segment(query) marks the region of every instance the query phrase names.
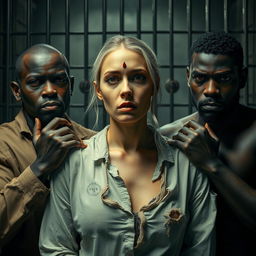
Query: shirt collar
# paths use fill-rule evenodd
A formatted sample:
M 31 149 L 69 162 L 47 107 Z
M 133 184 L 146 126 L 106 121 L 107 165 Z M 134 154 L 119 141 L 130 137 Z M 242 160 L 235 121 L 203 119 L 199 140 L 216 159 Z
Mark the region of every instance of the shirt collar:
M 158 153 L 158 161 L 156 171 L 153 178 L 156 176 L 159 176 L 158 171 L 161 172 L 161 167 L 163 162 L 175 163 L 174 162 L 174 148 L 167 143 L 168 139 L 167 137 L 163 137 L 156 129 L 151 126 L 149 126 L 152 130 L 154 134 L 154 137 Z M 108 125 L 95 136 L 94 137 L 95 149 L 94 161 L 101 160 L 99 159 L 104 159 L 108 162 L 109 156 L 107 138 L 107 131 L 109 127 L 109 125 Z M 158 167 L 159 164 L 159 169 Z
M 33 136 L 31 131 L 27 123 L 27 121 L 25 117 L 24 112 L 25 111 L 21 110 L 20 111 L 15 118 L 15 120 L 20 128 L 20 133 L 25 136 L 31 139 L 32 139 Z

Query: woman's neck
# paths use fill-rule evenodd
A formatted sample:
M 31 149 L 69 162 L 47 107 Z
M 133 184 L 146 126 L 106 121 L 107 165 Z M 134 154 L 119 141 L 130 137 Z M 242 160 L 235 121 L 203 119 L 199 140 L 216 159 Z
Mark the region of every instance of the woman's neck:
M 151 130 L 148 127 L 145 119 L 145 122 L 139 122 L 135 124 L 120 124 L 113 120 L 110 120 L 110 125 L 107 136 L 108 145 L 110 150 L 113 149 L 118 149 L 122 150 L 126 152 L 136 151 L 142 149 L 153 149 L 155 148 L 154 137 Z

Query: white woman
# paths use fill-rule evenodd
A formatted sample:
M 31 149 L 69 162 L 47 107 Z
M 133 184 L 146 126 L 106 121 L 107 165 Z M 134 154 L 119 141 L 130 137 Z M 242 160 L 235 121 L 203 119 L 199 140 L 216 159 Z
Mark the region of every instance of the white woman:
M 214 251 L 213 239 L 214 235 L 214 224 L 216 212 L 214 196 L 209 191 L 209 185 L 206 177 L 196 170 L 179 150 L 169 146 L 166 139 L 159 134 L 155 129 L 147 124 L 147 112 L 152 109 L 159 87 L 159 73 L 155 56 L 151 49 L 142 41 L 135 38 L 123 36 L 116 36 L 109 39 L 102 48 L 93 66 L 93 79 L 94 89 L 93 103 L 97 97 L 102 102 L 110 118 L 110 124 L 91 139 L 85 142 L 89 147 L 72 152 L 59 172 L 52 178 L 50 200 L 43 219 L 40 238 L 41 255 L 78 255 L 103 256 L 142 255 L 149 256 L 174 255 L 213 255 Z

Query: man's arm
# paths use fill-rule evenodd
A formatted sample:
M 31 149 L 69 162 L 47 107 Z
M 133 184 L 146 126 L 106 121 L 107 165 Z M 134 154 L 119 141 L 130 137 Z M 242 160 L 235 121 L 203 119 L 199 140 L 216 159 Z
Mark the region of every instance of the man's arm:
M 35 130 L 35 146 L 37 157 L 35 161 L 29 166 L 16 178 L 19 167 L 17 165 L 18 161 L 17 161 L 9 148 L 2 149 L 2 154 L 0 160 L 0 246 L 2 246 L 16 234 L 23 223 L 38 206 L 40 204 L 44 202 L 49 191 L 45 185 L 47 184 L 47 178 L 52 172 L 58 168 L 65 158 L 70 149 L 76 147 L 86 147 L 76 135 L 72 129 L 70 122 L 62 118 L 55 118 L 45 127 L 41 130 L 39 119 L 36 121 Z
M 170 141 L 170 144 L 178 147 L 185 153 L 192 163 L 206 173 L 213 183 L 218 191 L 224 197 L 226 201 L 233 209 L 236 215 L 250 228 L 256 231 L 256 190 L 249 186 L 242 178 L 244 173 L 240 171 L 241 178 L 232 168 L 232 170 L 219 159 L 214 148 L 214 144 L 207 131 L 206 128 L 193 121 L 189 121 Z

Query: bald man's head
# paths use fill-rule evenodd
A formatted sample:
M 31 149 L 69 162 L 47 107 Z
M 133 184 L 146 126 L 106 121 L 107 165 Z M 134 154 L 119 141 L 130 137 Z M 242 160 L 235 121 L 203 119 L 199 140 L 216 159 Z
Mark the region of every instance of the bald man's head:
M 72 92 L 74 79 L 69 74 L 69 65 L 67 60 L 63 54 L 52 46 L 45 44 L 37 44 L 24 51 L 17 60 L 16 65 L 16 81 L 11 82 L 11 86 L 14 96 L 18 101 L 22 101 L 23 109 L 32 118 L 38 117 L 44 125 L 46 124 L 55 117 L 62 117 L 69 105 L 71 92 Z
M 18 82 L 22 81 L 21 80 L 21 74 L 24 68 L 24 58 L 25 60 L 28 55 L 31 56 L 29 57 L 34 56 L 34 59 L 40 62 L 40 59 L 49 57 L 50 56 L 53 54 L 55 55 L 59 55 L 60 59 L 63 63 L 63 64 L 66 68 L 68 75 L 70 71 L 69 66 L 69 64 L 65 56 L 58 50 L 52 46 L 47 44 L 36 44 L 25 50 L 18 58 L 16 62 L 15 69 L 15 77 Z

